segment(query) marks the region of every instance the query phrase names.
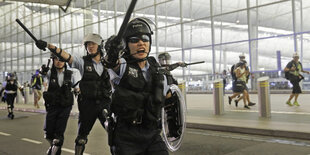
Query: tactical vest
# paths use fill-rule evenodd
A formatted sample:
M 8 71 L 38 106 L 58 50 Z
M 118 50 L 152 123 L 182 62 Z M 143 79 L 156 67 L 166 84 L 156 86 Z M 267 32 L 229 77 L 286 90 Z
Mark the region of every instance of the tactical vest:
M 112 96 L 111 110 L 117 115 L 119 119 L 131 124 L 135 125 L 140 124 L 144 125 L 150 128 L 157 128 L 159 121 L 161 117 L 161 109 L 163 105 L 164 98 L 163 93 L 163 83 L 162 85 L 163 78 L 163 74 L 158 71 L 159 66 L 154 57 L 149 57 L 148 61 L 150 65 L 148 70 L 150 77 L 149 81 L 146 81 L 142 73 L 142 71 L 137 63 L 127 63 L 126 69 L 122 78 L 119 85 L 115 86 L 115 90 Z
M 57 71 L 55 67 L 52 67 L 51 71 L 51 75 L 49 80 L 49 84 L 47 92 L 44 92 L 43 96 L 46 103 L 52 105 L 59 105 L 65 107 L 73 105 L 74 101 L 73 100 L 73 94 L 71 90 L 72 86 L 71 78 L 72 76 L 72 71 L 68 70 L 65 69 L 64 74 L 63 86 L 62 84 L 61 88 L 58 83 Z
M 102 75 L 98 75 L 94 68 L 92 60 L 90 56 L 85 56 L 83 57 L 84 63 L 84 73 L 81 81 L 79 85 L 80 86 L 81 94 L 83 99 L 89 99 L 102 100 L 106 103 L 110 103 L 111 101 L 111 86 L 109 74 L 108 75 L 107 69 L 104 68 Z
M 18 86 L 17 88 L 17 83 L 15 80 L 13 84 L 10 83 L 10 81 L 7 81 L 7 83 L 5 87 L 5 90 L 10 91 L 17 91 L 17 90 Z
M 167 79 L 167 84 L 169 85 L 174 84 L 178 85 L 178 83 L 176 79 L 174 79 L 170 72 L 171 71 L 169 71 L 165 69 L 160 69 L 166 77 Z

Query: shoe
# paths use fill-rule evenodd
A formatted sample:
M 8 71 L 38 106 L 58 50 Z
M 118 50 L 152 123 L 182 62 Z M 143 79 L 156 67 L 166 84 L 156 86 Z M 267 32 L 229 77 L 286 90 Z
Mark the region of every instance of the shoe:
M 228 96 L 229 104 L 230 106 L 231 104 L 231 102 L 232 100 L 230 96 Z
M 300 106 L 296 100 L 293 104 L 297 106 Z
M 238 107 L 238 100 L 234 100 L 235 102 L 235 106 Z
M 290 101 L 287 101 L 286 104 L 290 106 L 293 106 Z
M 244 107 L 244 108 L 249 109 L 250 109 L 250 106 L 249 108 L 246 104 Z
M 252 106 L 256 105 L 256 103 L 250 102 L 249 102 L 248 106 Z

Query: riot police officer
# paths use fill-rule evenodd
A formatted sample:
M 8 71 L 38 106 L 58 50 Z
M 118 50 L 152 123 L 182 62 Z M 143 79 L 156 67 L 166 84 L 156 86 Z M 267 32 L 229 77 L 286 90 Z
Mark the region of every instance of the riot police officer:
M 122 41 L 117 44 L 117 39 L 113 36 L 109 38 L 105 46 L 107 52 L 106 65 L 110 67 L 109 73 L 115 89 L 112 95 L 112 99 L 111 110 L 116 117 L 116 123 L 110 136 L 112 136 L 112 142 L 110 143 L 112 154 L 122 155 L 141 154 L 159 154 L 164 155 L 169 153 L 160 135 L 161 130 L 160 125 L 160 119 L 161 109 L 163 106 L 164 98 L 166 93 L 164 87 L 164 78 L 163 74 L 159 72 L 159 65 L 155 58 L 149 56 L 152 41 L 151 38 L 152 32 L 148 21 L 142 18 L 135 18 L 128 23 L 124 36 Z M 118 59 L 119 55 L 123 50 L 124 54 L 122 58 Z M 125 48 L 120 48 L 125 46 Z
M 158 59 L 160 64 L 164 69 L 165 73 L 164 71 L 166 77 L 167 77 L 168 86 L 169 85 L 174 84 L 178 85 L 178 84 L 177 80 L 174 79 L 170 72 L 171 71 L 177 68 L 178 67 L 184 67 L 187 65 L 183 62 L 179 62 L 172 64 L 171 63 L 171 57 L 169 53 L 167 52 L 163 52 L 158 55 Z
M 178 115 L 180 113 L 179 108 L 179 102 L 177 102 L 178 98 L 177 96 L 172 96 L 173 93 L 169 89 L 168 92 L 166 96 L 165 107 L 165 111 L 167 115 L 168 131 L 169 131 L 167 135 L 169 137 L 175 137 L 175 138 L 179 137 L 181 133 L 182 125 L 177 119 L 179 118 Z M 175 69 L 180 66 L 185 68 L 186 64 L 183 62 L 179 62 L 172 64 L 171 63 L 171 57 L 169 53 L 167 52 L 163 52 L 158 55 L 158 59 L 160 64 L 162 67 L 161 71 L 162 71 L 165 76 L 167 83 L 168 87 L 169 86 L 173 84 L 178 85 L 178 84 L 177 80 L 173 77 L 170 71 L 174 70 Z
M 46 75 L 45 77 L 48 84 L 48 89 L 43 93 L 43 97 L 45 101 L 46 112 L 46 117 L 44 127 L 45 137 L 50 144 L 50 146 L 47 152 L 48 155 L 61 155 L 61 148 L 63 144 L 64 140 L 64 134 L 72 106 L 74 102 L 73 97 L 72 87 L 74 87 L 75 91 L 76 92 L 80 91 L 79 90 L 77 82 L 81 79 L 79 71 L 75 69 L 69 69 L 63 59 L 57 57 L 56 55 L 52 54 L 51 58 L 53 59 L 53 65 L 50 71 L 48 66 L 42 66 L 41 74 Z
M 2 94 L 4 90 L 4 99 L 7 103 L 8 115 L 9 118 L 14 119 L 13 108 L 14 110 L 14 102 L 15 98 L 17 95 L 17 89 L 19 89 L 22 93 L 23 95 L 23 88 L 19 83 L 15 74 L 13 73 L 8 73 L 6 79 L 7 80 L 3 83 L 2 88 L 0 92 L 0 94 Z
M 78 98 L 79 120 L 79 124 L 78 135 L 75 141 L 75 154 L 82 155 L 84 151 L 87 141 L 87 137 L 91 130 L 97 118 L 99 118 L 101 124 L 104 126 L 105 118 L 102 114 L 103 109 L 108 109 L 111 102 L 111 89 L 110 78 L 106 68 L 103 65 L 102 59 L 103 55 L 103 41 L 100 35 L 96 34 L 89 34 L 84 37 L 83 43 L 88 54 L 82 58 L 78 56 L 70 54 L 55 46 L 51 44 L 48 44 L 44 41 L 40 40 L 36 42 L 37 47 L 43 50 L 47 47 L 48 49 L 59 57 L 63 58 L 67 62 L 72 65 L 73 68 L 77 68 L 80 72 L 82 76 L 82 79 L 79 85 L 81 93 Z

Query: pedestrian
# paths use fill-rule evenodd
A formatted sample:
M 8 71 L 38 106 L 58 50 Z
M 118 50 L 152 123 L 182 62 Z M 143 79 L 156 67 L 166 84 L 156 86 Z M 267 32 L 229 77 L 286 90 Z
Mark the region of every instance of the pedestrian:
M 153 33 L 150 27 L 148 19 L 142 18 L 133 18 L 128 24 L 122 41 L 118 44 L 117 40 L 115 36 L 110 37 L 107 42 L 105 47 L 107 52 L 106 63 L 111 69 L 109 71 L 112 82 L 113 82 L 115 91 L 113 93 L 112 98 L 111 111 L 115 114 L 116 122 L 112 132 L 109 132 L 112 138 L 110 145 L 112 154 L 121 155 L 147 154 L 150 155 L 166 155 L 168 152 L 164 142 L 160 134 L 161 132 L 160 120 L 161 116 L 161 110 L 163 106 L 165 96 L 167 92 L 165 92 L 164 77 L 158 70 L 160 66 L 154 57 L 149 56 L 152 41 L 151 36 Z M 120 51 L 125 51 L 124 55 L 119 60 L 119 55 Z
M 299 60 L 299 56 L 297 52 L 296 51 L 293 55 L 293 60 L 289 62 L 286 66 L 284 70 L 287 78 L 293 86 L 293 90 L 289 98 L 286 103 L 287 105 L 292 106 L 293 106 L 293 104 L 297 106 L 301 106 L 300 105 L 297 100 L 300 93 L 302 93 L 301 88 L 299 84 L 300 81 L 304 79 L 304 77 L 300 74 L 301 72 L 309 74 L 310 72 L 308 71 L 303 70 L 303 68 L 301 63 Z M 294 97 L 294 102 L 292 105 L 291 101 Z
M 225 96 L 225 89 L 227 82 L 228 77 L 227 72 L 226 70 L 223 70 L 222 75 L 221 74 L 223 81 L 223 96 Z
M 79 92 L 78 82 L 80 81 L 81 77 L 79 71 L 75 69 L 71 69 L 68 67 L 63 59 L 57 57 L 56 55 L 52 54 L 51 58 L 53 59 L 53 65 L 50 71 L 48 66 L 42 66 L 42 74 L 46 75 L 45 78 L 46 83 L 48 83 L 47 91 L 43 91 L 43 96 L 45 103 L 46 113 L 46 117 L 44 125 L 45 139 L 49 142 L 50 146 L 47 152 L 48 155 L 60 155 L 62 146 L 64 141 L 64 133 L 66 129 L 67 123 L 72 107 L 74 100 L 72 89 L 74 87 L 74 92 Z
M 232 99 L 236 97 L 241 94 L 244 94 L 242 95 L 246 97 L 243 98 L 244 104 L 244 108 L 249 109 L 250 109 L 247 104 L 246 95 L 247 97 L 248 93 L 246 86 L 246 76 L 250 73 L 244 68 L 246 67 L 246 63 L 245 61 L 241 61 L 236 65 L 236 69 L 234 71 L 236 78 L 236 80 L 233 87 L 234 88 L 233 92 L 235 93 L 231 96 L 228 96 L 229 102 L 230 105 L 232 100 Z M 236 105 L 237 107 L 237 104 Z
M 61 49 L 51 44 L 47 44 L 47 42 L 40 40 L 36 42 L 37 47 L 42 50 L 48 49 L 57 56 L 63 59 L 70 64 L 73 68 L 77 68 L 80 72 L 82 78 L 79 84 L 80 89 L 81 93 L 78 97 L 79 120 L 78 123 L 78 133 L 77 137 L 75 141 L 75 155 L 82 155 L 85 149 L 85 145 L 88 139 L 87 138 L 95 122 L 98 118 L 103 127 L 106 119 L 103 115 L 103 110 L 105 109 L 109 110 L 109 108 L 111 101 L 111 89 L 110 78 L 107 70 L 104 66 L 102 61 L 103 53 L 103 41 L 100 35 L 91 33 L 85 36 L 83 41 L 86 52 L 87 50 L 87 55 L 82 58 L 76 55 L 72 55 Z
M 23 90 L 23 88 L 19 83 L 17 80 L 16 74 L 12 73 L 8 73 L 6 77 L 6 81 L 2 83 L 2 89 L 0 91 L 0 97 L 3 92 L 4 92 L 4 94 L 2 100 L 4 102 L 6 101 L 7 103 L 8 117 L 12 119 L 14 119 L 13 108 L 14 110 L 14 101 L 17 95 L 17 89 L 19 89 L 24 97 Z
M 32 77 L 31 82 L 31 86 L 33 90 L 34 96 L 34 105 L 36 108 L 40 108 L 39 103 L 40 98 L 41 100 L 42 94 L 42 88 L 44 80 L 43 79 L 40 74 L 40 71 L 38 70 L 37 69 L 35 73 Z
M 244 53 L 243 53 L 239 55 L 239 62 L 245 62 L 246 64 L 245 63 L 246 67 L 245 68 L 247 72 L 248 72 L 250 73 L 248 74 L 247 74 L 245 83 L 247 84 L 249 80 L 251 73 L 249 72 L 249 68 L 247 65 L 245 58 L 245 57 Z M 236 80 L 234 69 L 235 71 L 235 65 L 233 65 L 231 69 L 232 69 L 231 76 L 232 74 L 233 80 L 233 86 L 236 84 L 234 84 Z M 255 103 L 250 101 L 249 93 L 247 93 L 246 99 L 248 103 L 248 106 L 253 106 L 257 104 Z M 238 102 L 243 99 L 244 96 L 243 95 L 239 95 L 237 99 L 235 100 L 234 100 L 236 107 L 238 106 Z M 247 86 L 247 85 L 245 85 L 246 87 L 244 88 L 248 91 L 246 92 L 249 92 L 249 90 Z M 252 78 L 254 78 L 253 76 Z

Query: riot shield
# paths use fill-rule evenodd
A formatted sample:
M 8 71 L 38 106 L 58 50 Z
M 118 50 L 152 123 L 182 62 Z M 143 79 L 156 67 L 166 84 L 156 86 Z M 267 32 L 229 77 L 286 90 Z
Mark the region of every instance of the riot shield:
M 177 151 L 180 147 L 181 146 L 186 127 L 186 104 L 183 96 L 181 91 L 178 87 L 177 85 L 173 84 L 169 86 L 172 94 L 170 98 L 166 99 L 165 104 L 165 105 L 162 109 L 162 136 L 167 147 L 171 152 Z

